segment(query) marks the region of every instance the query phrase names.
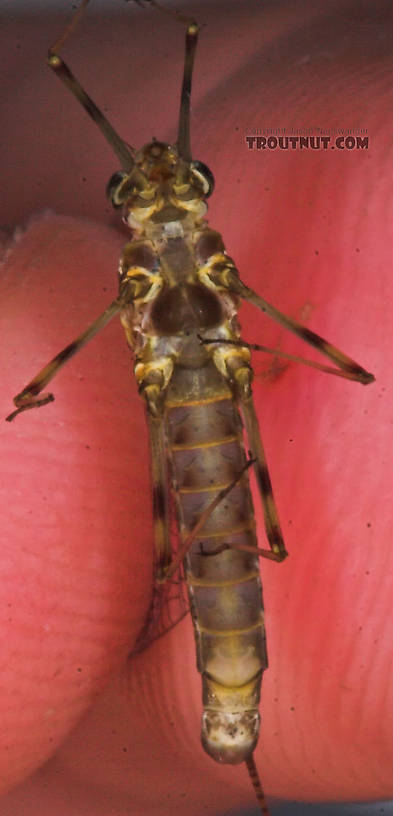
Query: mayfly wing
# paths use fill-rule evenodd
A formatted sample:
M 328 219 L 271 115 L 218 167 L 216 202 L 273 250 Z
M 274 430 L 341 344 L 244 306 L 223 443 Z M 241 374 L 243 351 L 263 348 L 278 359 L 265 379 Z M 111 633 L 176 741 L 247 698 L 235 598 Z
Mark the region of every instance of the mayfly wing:
M 176 544 L 178 536 L 175 526 L 174 494 L 171 489 L 170 466 L 164 423 L 162 417 L 154 417 L 147 414 L 150 446 L 154 535 L 154 581 L 152 598 L 145 624 L 139 635 L 133 650 L 133 654 L 143 651 L 151 644 L 169 631 L 189 613 L 189 604 L 186 595 L 185 580 L 181 562 L 172 573 L 170 580 L 162 581 L 176 554 Z
M 189 615 L 190 611 L 185 578 L 181 567 L 170 580 L 163 583 L 154 582 L 152 598 L 145 622 L 138 636 L 132 651 L 131 656 L 144 651 L 153 643 L 161 638 L 174 628 Z M 154 558 L 154 574 L 159 571 Z M 176 553 L 176 547 L 173 552 Z

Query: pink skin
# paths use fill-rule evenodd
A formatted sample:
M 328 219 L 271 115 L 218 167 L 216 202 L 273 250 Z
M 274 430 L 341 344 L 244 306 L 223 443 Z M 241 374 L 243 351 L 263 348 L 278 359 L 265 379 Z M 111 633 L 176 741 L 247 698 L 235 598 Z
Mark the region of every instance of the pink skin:
M 384 16 L 389 4 L 369 5 L 370 20 L 352 19 L 352 5 L 303 3 L 276 5 L 267 13 L 259 3 L 189 6 L 199 21 L 207 22 L 197 59 L 193 120 L 193 152 L 213 168 L 218 186 L 210 207 L 210 224 L 221 231 L 244 279 L 283 311 L 301 319 L 375 374 L 378 382 L 366 388 L 294 365 L 276 370 L 269 359 L 256 357 L 255 397 L 290 558 L 283 564 L 262 563 L 270 665 L 263 684 L 261 740 L 255 755 L 269 796 L 285 799 L 359 801 L 392 797 L 390 677 L 391 673 L 391 585 L 389 511 L 391 425 L 386 383 L 391 380 L 388 304 L 391 297 L 390 252 L 385 216 L 392 181 L 387 162 L 390 134 L 387 65 L 389 27 Z M 39 813 L 60 816 L 218 813 L 253 805 L 253 794 L 243 768 L 221 768 L 205 756 L 199 744 L 200 690 L 190 624 L 188 620 L 137 658 L 126 661 L 146 613 L 151 591 L 152 536 L 147 443 L 142 405 L 131 376 L 131 364 L 117 319 L 54 380 L 55 403 L 2 426 L 2 459 L 5 463 L 2 564 L 3 614 L 1 752 L 2 816 Z M 97 225 L 67 217 L 36 218 L 14 247 L 4 275 L 1 303 L 6 350 L 2 387 L 2 415 L 11 411 L 10 400 L 49 358 L 79 333 L 115 297 L 117 260 L 126 236 L 105 223 L 104 183 L 116 165 L 95 127 L 37 60 L 61 29 L 62 21 L 49 18 L 29 35 L 19 20 L 24 60 L 14 54 L 17 95 L 10 98 L 26 119 L 13 115 L 15 130 L 9 137 L 11 214 L 18 221 L 47 204 L 62 212 L 94 215 Z M 138 147 L 153 136 L 173 139 L 182 46 L 181 27 L 150 12 L 123 5 L 108 39 L 108 23 L 91 14 L 67 51 L 70 63 L 121 133 Z M 368 127 L 369 151 L 248 151 L 242 137 L 250 127 Z M 307 355 L 308 348 L 246 306 L 241 317 L 247 339 Z M 119 43 L 118 62 L 105 82 L 105 59 Z M 257 499 L 257 518 L 263 542 L 262 519 Z M 32 54 L 38 68 L 28 66 Z

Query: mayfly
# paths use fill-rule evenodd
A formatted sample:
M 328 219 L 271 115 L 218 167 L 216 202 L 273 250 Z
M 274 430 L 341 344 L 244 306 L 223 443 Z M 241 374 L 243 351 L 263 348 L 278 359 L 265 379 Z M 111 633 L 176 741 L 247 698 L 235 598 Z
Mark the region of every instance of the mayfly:
M 262 676 L 267 666 L 259 556 L 280 562 L 287 556 L 274 499 L 252 395 L 251 347 L 272 353 L 271 349 L 242 341 L 236 312 L 244 299 L 328 357 L 335 367 L 278 352 L 274 353 L 363 384 L 371 383 L 375 377 L 318 335 L 277 310 L 243 282 L 232 259 L 227 255 L 221 235 L 206 224 L 207 199 L 213 191 L 214 179 L 208 167 L 192 158 L 190 142 L 190 94 L 199 25 L 176 12 L 169 12 L 187 25 L 177 142 L 172 145 L 154 140 L 136 152 L 120 137 L 65 64 L 59 52 L 90 0 L 83 0 L 68 27 L 49 51 L 48 63 L 96 123 L 117 156 L 121 169 L 110 180 L 106 191 L 114 207 L 120 208 L 131 235 L 119 262 L 119 295 L 80 336 L 54 357 L 14 399 L 15 409 L 6 419 L 11 422 L 20 412 L 47 404 L 55 398 L 49 393 L 41 393 L 62 366 L 118 313 L 134 356 L 136 381 L 145 403 L 151 449 L 156 577 L 158 586 L 171 581 L 179 568 L 184 570 L 196 640 L 197 664 L 203 684 L 202 744 L 206 752 L 219 763 L 245 763 L 263 815 L 269 812 L 253 756 L 258 739 L 260 716 L 258 709 Z M 258 546 L 248 475 L 249 466 L 254 467 L 263 507 L 268 550 Z M 179 541 L 176 552 L 171 537 L 171 510 L 174 503 Z M 250 456 L 245 453 L 244 430 Z M 155 0 L 149 3 L 164 12 Z

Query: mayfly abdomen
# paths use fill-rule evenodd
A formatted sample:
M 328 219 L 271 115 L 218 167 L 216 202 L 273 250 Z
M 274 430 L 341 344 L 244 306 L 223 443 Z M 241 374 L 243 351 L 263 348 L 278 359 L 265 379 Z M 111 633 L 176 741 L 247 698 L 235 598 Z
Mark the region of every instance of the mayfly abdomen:
M 203 680 L 203 697 L 202 740 L 205 750 L 217 761 L 228 763 L 242 762 L 253 750 L 257 742 L 259 727 L 258 707 L 262 672 L 267 666 L 261 586 L 257 556 L 236 548 L 240 545 L 257 546 L 253 505 L 247 476 L 245 472 L 241 480 L 211 514 L 191 548 L 185 560 L 185 569 L 197 646 L 197 664 Z M 231 483 L 244 466 L 246 459 L 243 443 L 241 420 L 231 392 L 212 362 L 199 369 L 176 368 L 167 393 L 167 426 L 180 523 L 185 535 L 194 527 L 203 512 L 220 490 Z

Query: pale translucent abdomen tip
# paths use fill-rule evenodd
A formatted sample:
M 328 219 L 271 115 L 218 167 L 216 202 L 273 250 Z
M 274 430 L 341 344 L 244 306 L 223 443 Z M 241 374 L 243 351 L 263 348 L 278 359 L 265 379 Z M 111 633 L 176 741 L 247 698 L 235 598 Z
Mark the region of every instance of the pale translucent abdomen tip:
M 207 710 L 202 714 L 202 724 L 201 741 L 204 749 L 215 761 L 226 764 L 237 764 L 246 760 L 253 752 L 258 739 L 260 720 L 259 712 L 255 710 L 232 713 Z

